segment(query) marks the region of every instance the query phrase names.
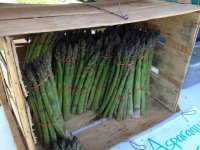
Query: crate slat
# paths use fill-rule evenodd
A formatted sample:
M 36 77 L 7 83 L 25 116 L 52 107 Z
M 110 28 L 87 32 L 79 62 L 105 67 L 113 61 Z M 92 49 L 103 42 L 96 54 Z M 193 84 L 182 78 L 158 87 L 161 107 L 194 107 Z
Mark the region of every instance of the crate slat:
M 16 147 L 17 148 L 15 149 L 26 150 L 26 147 L 21 135 L 19 131 L 19 127 L 18 129 L 17 124 L 14 118 L 14 116 L 12 112 L 11 108 L 8 103 L 6 99 L 7 99 L 6 93 L 4 87 L 2 72 L 1 67 L 0 68 L 0 101 L 4 111 L 9 127 L 10 131 L 11 131 L 12 137 L 14 141 L 14 143 Z
M 130 118 L 123 121 L 119 122 L 113 119 L 106 121 L 88 129 L 76 134 L 76 135 L 80 141 L 80 142 L 83 147 L 83 149 L 89 150 L 93 150 L 97 149 L 99 150 L 108 149 L 114 146 L 119 143 L 124 141 L 131 137 L 132 137 L 140 133 L 163 121 L 172 115 L 172 112 L 165 108 L 160 104 L 157 102 L 153 100 L 147 104 L 147 115 L 138 119 L 134 119 Z M 84 121 L 82 118 L 80 121 Z
M 108 26 L 120 24 L 130 23 L 160 18 L 172 16 L 179 15 L 196 11 L 200 10 L 200 7 L 194 5 L 182 4 L 172 3 L 160 2 L 156 0 L 144 0 L 144 2 L 147 6 L 149 3 L 153 3 L 157 4 L 153 7 L 140 7 L 136 4 L 132 6 L 133 10 L 123 11 L 129 16 L 129 20 L 125 20 L 114 15 L 105 12 L 93 14 L 83 14 L 66 16 L 48 17 L 39 18 L 23 19 L 11 20 L 1 21 L 0 32 L 0 36 L 9 35 L 25 34 L 32 33 L 46 32 L 55 31 L 67 30 L 85 28 Z M 91 11 L 95 8 L 86 8 Z M 125 7 L 131 7 L 129 5 Z
M 197 28 L 197 27 L 199 24 L 199 14 L 197 13 L 190 13 L 180 16 L 182 17 L 178 16 L 168 18 L 164 18 L 150 21 L 150 23 L 154 23 L 153 24 L 158 26 L 161 32 L 161 36 L 162 36 L 165 38 L 175 42 L 183 45 L 184 46 L 191 48 L 190 51 L 190 53 L 193 49 L 193 46 L 196 39 L 194 38 L 196 37 L 195 35 Z M 161 27 L 163 28 L 160 28 Z
M 150 92 L 152 97 L 158 101 L 162 104 L 167 108 L 173 112 L 175 112 L 176 111 L 177 103 L 179 97 L 179 93 L 181 89 L 177 86 L 168 80 L 159 75 L 152 73 L 151 76 Z
M 3 20 L 19 19 L 30 18 L 39 18 L 46 17 L 65 16 L 78 15 L 83 14 L 87 15 L 88 14 L 93 14 L 104 13 L 103 11 L 98 9 L 87 6 L 87 4 L 71 4 L 67 5 L 57 5 L 53 6 L 49 5 L 45 5 L 37 7 L 26 6 L 22 7 L 19 9 L 18 7 L 12 8 L 1 8 L 0 11 L 0 19 Z M 126 0 L 121 2 L 121 8 L 124 10 L 130 10 L 139 9 L 143 7 L 149 7 L 157 5 L 156 3 L 151 3 L 147 4 L 143 2 L 137 0 Z M 108 10 L 114 12 L 119 12 L 117 1 L 115 0 L 113 4 L 113 1 L 109 1 L 106 3 L 94 3 L 88 5 L 90 5 Z M 138 8 L 131 6 L 134 6 L 136 3 L 138 6 Z M 134 1 L 137 1 L 139 2 L 135 2 L 134 4 Z M 165 5 L 167 4 L 165 3 L 164 3 Z
M 190 55 L 186 54 L 164 44 L 158 42 L 158 43 L 155 49 L 155 54 L 153 62 L 153 66 L 154 66 L 160 70 L 158 71 L 160 71 L 166 74 L 172 78 L 177 81 L 177 85 L 181 86 L 183 84 L 186 70 L 187 69 L 186 67 L 190 60 Z
M 7 38 L 3 37 L 2 40 L 6 56 L 7 62 L 7 66 L 8 66 L 11 78 L 11 83 L 12 81 L 14 91 L 14 95 L 17 101 L 17 106 L 19 111 L 20 117 L 21 121 L 22 119 L 22 124 L 24 131 L 25 136 L 28 146 L 29 149 L 35 149 L 35 147 L 31 133 L 31 129 L 29 125 L 29 122 L 26 110 L 25 103 L 26 100 L 25 99 L 23 92 L 22 92 L 20 83 L 15 62 L 15 58 L 14 57 L 13 52 L 9 38 Z

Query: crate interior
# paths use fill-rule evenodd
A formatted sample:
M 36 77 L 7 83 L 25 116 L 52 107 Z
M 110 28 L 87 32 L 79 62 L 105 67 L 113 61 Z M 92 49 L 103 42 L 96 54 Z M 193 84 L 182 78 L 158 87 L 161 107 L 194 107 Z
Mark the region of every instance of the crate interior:
M 151 82 L 150 87 L 151 97 L 147 102 L 147 111 L 146 116 L 142 117 L 138 119 L 130 118 L 123 121 L 119 122 L 114 119 L 109 120 L 98 117 L 95 112 L 89 110 L 85 113 L 81 115 L 71 115 L 69 120 L 65 122 L 65 126 L 68 131 L 73 134 L 77 135 L 81 143 L 85 149 L 106 149 L 115 145 L 157 124 L 163 121 L 174 113 L 177 109 L 177 102 L 182 84 L 184 79 L 186 68 L 190 58 L 190 54 L 180 51 L 176 45 L 169 45 L 168 42 L 172 42 L 173 38 L 174 38 L 178 41 L 171 44 L 176 44 L 180 42 L 178 38 L 173 36 L 175 36 L 173 32 L 177 32 L 164 27 L 162 23 L 164 21 L 161 19 L 144 22 L 149 24 L 153 28 L 161 30 L 161 34 L 160 39 L 155 49 L 155 55 L 153 63 L 154 70 L 151 74 Z M 18 53 L 19 64 L 20 68 L 22 68 L 25 55 L 27 47 L 29 43 L 24 39 L 29 37 L 28 33 L 27 35 L 19 35 L 10 37 L 14 40 L 17 55 Z M 174 20 L 179 20 L 186 23 L 189 21 L 192 14 L 188 15 L 183 15 L 181 19 L 178 19 L 181 17 L 171 17 L 164 20 L 165 23 Z M 186 27 L 193 27 L 196 32 L 196 27 L 195 24 Z M 178 30 L 182 30 L 181 27 L 177 27 Z M 139 25 L 145 23 L 143 22 L 136 24 Z M 192 43 L 185 43 L 187 44 L 191 44 L 192 47 Z M 95 138 L 95 144 L 93 143 Z

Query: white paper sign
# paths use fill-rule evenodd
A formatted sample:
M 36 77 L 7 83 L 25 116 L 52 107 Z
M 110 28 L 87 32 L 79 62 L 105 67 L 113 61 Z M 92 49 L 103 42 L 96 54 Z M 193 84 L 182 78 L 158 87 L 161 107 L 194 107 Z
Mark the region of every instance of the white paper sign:
M 132 142 L 137 144 L 132 144 L 132 145 L 126 141 L 112 148 L 112 150 L 117 149 L 134 149 L 133 147 L 143 150 L 200 150 L 200 110 L 196 107 L 184 113 L 182 113 L 176 118 L 157 128 L 138 138 Z M 137 145 L 141 145 L 142 146 L 137 146 Z

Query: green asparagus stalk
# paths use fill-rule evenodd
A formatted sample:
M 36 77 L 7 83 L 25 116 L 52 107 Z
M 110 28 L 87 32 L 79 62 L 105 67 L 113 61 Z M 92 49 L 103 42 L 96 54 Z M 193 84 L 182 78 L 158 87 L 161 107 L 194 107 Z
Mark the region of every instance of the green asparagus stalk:
M 79 42 L 80 47 L 79 51 L 80 55 L 79 65 L 76 67 L 83 68 L 84 62 L 85 51 L 86 43 L 84 39 L 81 39 Z M 78 70 L 76 74 L 76 76 L 74 81 L 74 85 L 72 86 L 77 87 L 78 83 L 79 83 L 79 79 L 81 75 L 82 71 L 81 73 L 81 70 Z M 74 89 L 72 93 L 72 97 L 74 100 L 74 96 L 76 92 L 75 91 Z M 75 113 L 75 110 L 72 109 L 72 113 Z
M 39 112 L 41 122 L 42 124 L 46 124 L 47 123 L 46 120 L 44 112 L 45 110 L 42 103 L 42 98 L 40 94 L 40 92 L 38 88 L 36 88 L 35 91 L 38 102 L 38 106 L 40 107 L 38 107 L 40 114 Z M 37 85 L 36 76 L 33 72 L 33 68 L 29 65 L 27 69 L 27 76 L 32 84 L 33 87 Z M 48 148 L 49 148 L 50 142 L 48 128 L 49 127 L 45 126 L 41 129 L 43 129 L 44 143 L 45 147 Z
M 55 100 L 53 96 L 53 93 L 51 92 L 51 88 L 47 81 L 45 82 L 39 86 L 41 95 L 43 99 L 45 106 L 49 116 L 50 116 L 51 122 L 56 122 L 61 114 L 59 110 L 58 109 L 57 104 L 58 106 L 58 100 Z M 37 78 L 39 83 L 41 83 L 47 75 L 47 71 L 49 68 L 49 66 L 45 63 L 44 63 L 46 59 L 49 59 L 48 54 L 48 53 L 42 56 L 44 56 L 44 57 L 40 59 L 38 58 L 34 60 L 34 65 L 35 69 L 37 72 L 38 78 Z M 58 134 L 62 137 L 66 137 L 66 136 L 62 127 L 62 120 L 61 118 L 58 122 L 59 123 L 53 124 L 53 125 Z
M 68 91 L 64 91 L 63 96 L 63 110 L 62 108 L 63 112 L 64 120 L 67 120 L 69 116 L 71 107 L 71 90 L 70 92 L 71 84 L 71 79 L 72 81 L 70 74 L 71 62 L 67 62 L 65 63 L 64 76 L 64 81 L 63 86 L 64 88 L 63 89 Z M 72 57 L 72 48 L 70 44 L 67 51 L 67 53 L 66 60 L 70 60 Z M 64 44 L 63 46 L 65 46 Z
M 108 89 L 107 93 L 112 95 L 117 81 L 120 71 L 120 67 L 118 64 L 117 66 L 113 66 L 112 70 L 111 71 L 111 75 L 113 74 L 114 76 L 115 77 L 111 76 L 110 76 L 108 85 Z M 110 99 L 110 98 L 111 97 L 106 94 L 103 101 L 101 106 L 98 112 L 100 114 L 102 114 Z M 117 63 L 117 60 L 116 61 Z

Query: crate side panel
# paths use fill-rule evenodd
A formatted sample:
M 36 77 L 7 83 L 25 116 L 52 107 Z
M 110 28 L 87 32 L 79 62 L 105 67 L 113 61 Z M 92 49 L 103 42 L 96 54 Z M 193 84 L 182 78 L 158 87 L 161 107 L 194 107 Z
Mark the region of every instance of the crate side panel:
M 152 19 L 156 19 L 166 17 L 174 16 L 192 12 L 200 10 L 200 8 L 194 5 L 189 5 L 173 3 L 162 2 L 156 1 L 146 0 L 142 1 L 147 5 L 150 3 L 154 3 L 156 5 L 149 7 L 150 6 L 144 7 L 140 7 L 140 3 L 136 3 L 135 5 L 131 5 L 131 9 L 124 11 L 129 17 L 129 19 L 125 20 L 119 17 L 120 16 L 113 15 L 104 11 L 101 12 L 103 13 L 83 14 L 73 15 L 67 16 L 63 16 L 36 18 L 25 19 L 9 20 L 1 21 L 0 32 L 0 36 L 11 35 L 25 34 L 32 33 L 46 32 L 77 29 L 83 28 L 87 28 L 107 26 L 129 23 L 144 21 Z M 87 9 L 92 9 L 91 7 Z M 119 14 L 119 10 L 117 13 Z
M 150 88 L 151 96 L 162 104 L 166 107 L 173 112 L 175 111 L 176 103 L 177 100 L 179 96 L 180 88 L 178 87 L 174 84 L 168 80 L 159 75 L 152 73 L 151 76 Z
M 25 136 L 28 146 L 29 149 L 35 149 L 35 147 L 31 133 L 31 130 L 27 114 L 25 104 L 26 101 L 22 90 L 21 88 L 19 79 L 16 66 L 14 57 L 12 49 L 11 42 L 8 38 L 3 37 L 2 39 L 5 52 L 7 61 L 8 69 L 11 77 L 11 81 L 13 85 L 14 96 L 15 96 L 19 112 L 20 118 L 22 121 L 22 125 L 24 130 Z
M 115 146 L 115 145 L 124 141 L 131 137 L 132 137 L 142 132 L 163 121 L 172 115 L 172 113 L 167 109 L 162 106 L 162 105 L 155 101 L 151 101 L 151 102 L 147 104 L 147 115 L 138 119 L 136 119 L 130 118 L 120 122 L 113 119 L 111 120 L 106 121 L 88 129 L 81 132 L 75 135 L 79 138 L 81 144 L 83 147 L 83 149 L 93 150 L 95 149 L 99 150 L 108 149 L 111 147 Z
M 1 75 L 0 80 L 0 101 L 2 105 L 3 109 L 5 113 L 6 118 L 9 126 L 10 132 L 11 130 L 12 137 L 14 141 L 16 148 L 16 149 L 25 150 L 26 150 L 26 147 L 24 141 L 23 143 L 23 138 L 20 133 L 19 131 L 19 127 L 18 129 L 17 124 L 14 118 L 14 116 L 11 110 L 11 108 L 8 103 L 7 100 L 6 92 L 4 88 L 5 88 L 3 81 L 3 76 L 1 68 L 0 69 L 0 77 Z
M 153 20 L 152 20 L 149 22 L 155 25 L 159 28 L 161 32 L 161 36 L 172 41 L 174 41 L 187 47 L 191 48 L 190 50 L 191 52 L 194 44 L 195 38 L 195 36 L 197 31 L 197 27 L 199 24 L 199 13 L 188 13 L 190 14 L 186 14 L 178 16 L 164 18 Z
M 174 80 L 176 80 L 176 84 L 180 86 L 183 84 L 185 75 L 185 69 L 190 59 L 190 55 L 186 54 L 166 45 L 159 42 L 158 43 L 155 49 L 155 53 L 153 61 L 153 66 L 154 66 L 160 70 L 158 71 L 164 72 L 162 73 L 166 74 Z

